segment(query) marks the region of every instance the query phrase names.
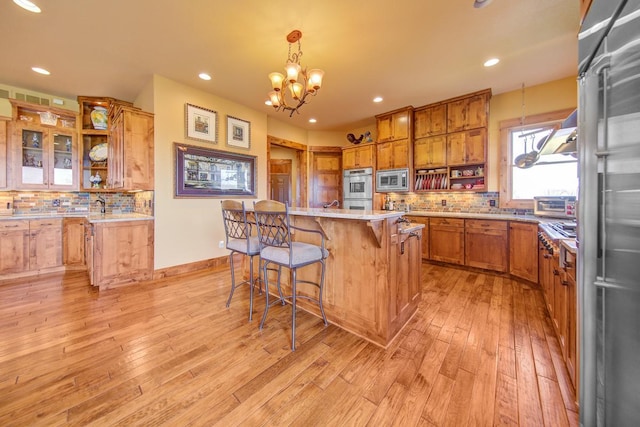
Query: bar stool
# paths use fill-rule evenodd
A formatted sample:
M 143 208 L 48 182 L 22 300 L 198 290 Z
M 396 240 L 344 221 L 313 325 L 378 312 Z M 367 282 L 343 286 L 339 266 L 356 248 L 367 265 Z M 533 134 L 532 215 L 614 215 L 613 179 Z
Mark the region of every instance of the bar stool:
M 254 202 L 254 212 L 258 233 L 266 298 L 265 308 L 260 326 L 261 330 L 265 322 L 270 305 L 290 299 L 292 307 L 291 349 L 295 352 L 296 304 L 297 297 L 317 302 L 325 327 L 328 323 L 324 311 L 322 300 L 325 271 L 325 260 L 329 254 L 325 247 L 324 234 L 320 231 L 291 226 L 288 205 L 275 201 L 264 201 Z M 268 264 L 276 264 L 279 268 L 286 267 L 291 270 L 291 295 L 287 296 L 282 295 L 280 283 L 280 271 L 278 272 L 277 287 L 280 298 L 274 302 L 270 304 L 269 299 L 268 276 Z M 319 262 L 321 266 L 321 273 L 319 282 L 297 279 L 297 270 L 302 267 Z M 319 234 L 321 238 L 321 245 L 319 246 L 313 244 L 291 241 L 291 229 L 301 232 Z M 318 287 L 318 298 L 296 294 L 298 282 Z
M 260 249 L 259 242 L 257 236 L 251 236 L 253 223 L 247 220 L 247 218 L 244 202 L 240 202 L 232 200 L 221 200 L 222 213 L 226 237 L 226 248 L 231 251 L 230 256 L 230 261 L 232 284 L 231 290 L 225 307 L 229 307 L 233 295 L 236 288 L 244 284 L 249 284 L 250 288 L 250 306 L 249 321 L 252 321 L 254 287 L 253 262 L 253 257 L 260 254 Z M 234 253 L 240 253 L 246 255 L 250 258 L 249 279 L 237 284 L 235 280 L 235 273 L 233 257 Z

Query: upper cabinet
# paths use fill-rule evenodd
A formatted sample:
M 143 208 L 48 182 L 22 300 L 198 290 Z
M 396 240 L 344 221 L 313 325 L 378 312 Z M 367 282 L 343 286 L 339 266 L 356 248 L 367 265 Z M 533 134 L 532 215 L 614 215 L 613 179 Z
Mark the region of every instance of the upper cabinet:
M 422 138 L 445 134 L 447 130 L 447 104 L 442 103 L 423 107 L 414 110 L 414 139 L 417 140 Z
M 487 127 L 489 119 L 489 102 L 492 92 L 488 89 L 417 108 L 414 112 L 414 139 L 413 146 L 414 190 L 419 191 L 426 190 L 485 191 L 485 174 L 487 158 Z
M 346 148 L 343 149 L 343 159 L 342 161 L 343 169 L 349 169 L 369 167 L 375 167 L 375 159 L 374 144 L 365 144 L 354 147 Z
M 377 126 L 377 142 L 385 142 L 406 139 L 410 137 L 412 133 L 412 107 L 406 107 L 404 108 L 376 116 Z
M 490 94 L 487 90 L 464 98 L 454 100 L 447 103 L 447 133 L 451 133 L 484 127 L 487 127 L 488 121 L 488 111 Z
M 78 189 L 78 168 L 76 120 L 75 113 L 67 110 L 11 100 L 13 112 L 13 119 L 10 123 L 8 131 L 9 141 L 10 174 L 12 181 L 11 187 L 20 190 L 51 190 L 74 191 Z
M 413 143 L 413 110 L 411 106 L 376 116 L 378 137 L 376 148 L 376 167 L 378 170 L 402 168 L 411 168 L 412 163 Z
M 110 160 L 109 165 L 108 184 L 109 188 L 128 190 L 154 190 L 154 115 L 133 107 L 117 105 L 111 112 L 111 140 L 108 151 Z
M 142 111 L 128 102 L 105 97 L 90 97 L 82 96 L 77 98 L 80 106 L 81 141 L 81 188 L 86 191 L 125 190 L 153 190 L 154 180 L 153 172 L 154 162 L 153 154 L 154 134 L 153 115 Z

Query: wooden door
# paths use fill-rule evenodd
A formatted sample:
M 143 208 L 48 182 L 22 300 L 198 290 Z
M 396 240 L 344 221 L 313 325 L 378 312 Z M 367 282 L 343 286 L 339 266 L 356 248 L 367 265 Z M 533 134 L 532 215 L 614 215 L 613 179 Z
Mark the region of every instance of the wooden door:
M 392 142 L 386 142 L 382 143 L 376 144 L 376 156 L 377 168 L 378 170 L 389 169 L 393 169 L 393 164 L 392 160 L 393 156 L 393 147 Z
M 271 190 L 270 199 L 278 201 L 286 204 L 292 206 L 291 194 L 291 190 L 290 186 L 291 176 L 288 174 L 271 173 L 270 176 Z
M 508 245 L 507 222 L 503 221 L 475 220 L 465 220 L 465 265 L 501 272 L 506 272 L 508 259 L 507 249 Z
M 465 252 L 464 231 L 464 220 L 460 219 L 440 218 L 430 218 L 429 236 L 430 240 L 429 244 L 430 254 L 430 259 L 437 261 L 441 261 L 456 264 L 463 265 Z
M 11 273 L 15 273 L 27 271 L 29 267 L 29 221 L 25 220 L 4 220 L 0 222 L 0 274 Z
M 545 248 L 538 249 L 539 242 L 537 237 L 538 225 L 534 223 L 510 222 L 509 227 L 509 274 L 534 282 L 538 282 L 539 272 L 540 266 L 543 270 L 547 267 L 543 264 L 539 265 L 538 261 L 539 251 L 541 256 L 547 253 Z M 541 277 L 540 284 L 543 282 Z
M 67 266 L 75 266 L 79 267 L 85 265 L 85 218 L 65 218 L 63 221 L 63 264 Z
M 57 267 L 62 265 L 62 219 L 45 219 L 41 220 L 31 220 L 30 225 L 29 260 L 30 270 L 38 270 L 53 267 Z
M 330 151 L 312 151 L 312 172 L 311 176 L 312 184 L 312 192 L 309 205 L 311 207 L 320 207 L 335 200 L 342 202 L 342 154 L 340 148 L 339 151 L 334 150 Z
M 421 259 L 425 260 L 429 259 L 429 218 L 420 216 L 406 216 L 410 222 L 415 223 L 423 224 L 426 226 L 422 230 L 422 236 L 420 241 L 421 245 Z

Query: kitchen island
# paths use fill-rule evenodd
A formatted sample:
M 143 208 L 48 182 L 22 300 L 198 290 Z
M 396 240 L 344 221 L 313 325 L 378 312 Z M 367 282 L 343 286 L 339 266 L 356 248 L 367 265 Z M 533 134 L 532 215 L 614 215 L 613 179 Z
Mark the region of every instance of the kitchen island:
M 293 226 L 322 231 L 325 237 L 325 247 L 330 252 L 327 260 L 323 300 L 325 312 L 329 322 L 383 347 L 387 347 L 415 312 L 420 298 L 420 281 L 421 259 L 420 239 L 423 225 L 397 223 L 403 212 L 373 211 L 369 210 L 361 211 L 336 209 L 290 208 Z M 320 265 L 312 265 L 299 269 L 298 279 L 317 280 L 320 274 Z M 320 244 L 320 237 L 314 233 L 304 233 L 296 231 L 293 240 Z M 319 310 L 316 304 L 300 299 L 298 305 L 305 310 L 319 316 Z M 297 293 L 317 297 L 317 290 L 313 287 L 299 285 Z M 290 293 L 288 275 L 283 274 L 283 293 Z

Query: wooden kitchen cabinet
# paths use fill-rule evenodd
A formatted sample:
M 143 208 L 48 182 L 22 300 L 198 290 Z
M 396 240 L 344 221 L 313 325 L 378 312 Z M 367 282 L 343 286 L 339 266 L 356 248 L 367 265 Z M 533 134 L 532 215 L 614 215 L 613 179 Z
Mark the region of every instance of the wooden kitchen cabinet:
M 83 269 L 86 267 L 85 260 L 85 218 L 79 218 L 63 218 L 62 244 L 63 250 L 63 264 L 68 268 L 79 268 Z
M 396 237 L 395 245 L 392 245 L 392 249 L 395 253 L 390 257 L 390 273 L 389 277 L 390 281 L 389 320 L 395 329 L 400 328 L 407 319 L 407 312 L 414 312 L 420 299 L 420 286 L 421 282 L 420 278 L 421 268 L 421 244 L 422 234 L 420 229 L 409 233 L 399 233 L 392 237 L 392 242 Z
M 110 142 L 108 146 L 109 157 L 107 186 L 111 189 L 126 190 L 154 190 L 154 116 L 137 108 L 115 103 L 110 114 L 111 123 L 110 132 Z
M 465 241 L 464 220 L 462 219 L 432 217 L 429 220 L 429 248 L 431 260 L 446 262 L 460 265 L 464 265 L 465 247 Z
M 414 110 L 414 139 L 429 137 L 446 133 L 447 129 L 447 106 L 444 102 L 439 104 L 431 105 L 418 108 Z
M 420 216 L 413 216 L 407 215 L 406 217 L 410 222 L 415 223 L 423 224 L 426 226 L 422 230 L 422 236 L 420 241 L 421 243 L 421 259 L 425 260 L 429 260 L 429 218 Z
M 562 268 L 564 271 L 564 284 L 566 287 L 567 306 L 566 313 L 566 356 L 565 360 L 569 374 L 577 393 L 578 388 L 579 370 L 579 348 L 578 313 L 578 306 L 576 266 L 576 255 L 568 251 L 563 251 L 564 259 L 561 259 Z
M 13 119 L 9 126 L 9 141 L 13 188 L 20 190 L 52 190 L 73 191 L 78 189 L 77 151 L 77 134 L 75 128 L 76 118 L 74 113 L 66 110 L 10 100 L 12 105 Z
M 378 170 L 390 169 L 409 168 L 410 166 L 410 158 L 411 154 L 410 143 L 408 139 L 394 141 L 381 143 L 376 144 L 376 161 Z
M 488 114 L 489 108 L 490 90 L 479 92 L 460 98 L 451 101 L 447 103 L 447 132 L 450 133 L 485 127 L 486 128 L 488 124 Z
M 39 270 L 62 266 L 62 218 L 52 218 L 50 219 L 35 219 L 29 221 L 30 236 L 29 247 L 29 271 Z
M 552 320 L 558 339 L 563 356 L 566 361 L 567 341 L 567 287 L 565 284 L 564 272 L 561 270 L 559 262 L 559 254 L 554 253 L 552 266 L 553 284 L 553 311 Z
M 465 220 L 465 240 L 464 244 L 465 252 L 465 265 L 501 272 L 506 272 L 508 268 L 508 230 L 506 221 L 486 220 L 471 220 Z
M 8 153 L 7 148 L 7 121 L 0 116 L 0 189 L 4 189 L 7 188 L 7 157 Z
M 364 145 L 360 145 L 356 147 L 342 149 L 343 159 L 342 161 L 343 169 L 350 169 L 370 167 L 375 167 L 374 144 L 368 144 Z
M 87 259 L 90 278 L 94 286 L 107 287 L 118 284 L 152 279 L 154 268 L 154 220 L 132 220 L 130 221 L 105 221 L 92 223 L 88 230 L 87 243 Z
M 447 135 L 447 163 L 449 166 L 460 165 L 483 165 L 486 160 L 486 148 L 487 136 L 486 129 L 476 129 L 471 131 L 459 132 Z
M 538 283 L 538 277 L 539 265 L 538 260 L 539 252 L 543 255 L 538 248 L 538 227 L 537 223 L 532 223 L 511 221 L 509 224 L 509 272 L 510 274 L 535 283 Z
M 29 220 L 2 220 L 0 223 L 0 274 L 17 273 L 23 272 L 29 269 Z
M 439 167 L 446 166 L 447 162 L 446 150 L 447 138 L 443 135 L 424 138 L 414 140 L 414 169 Z
M 408 139 L 412 136 L 413 116 L 412 114 L 413 110 L 411 106 L 396 110 L 376 116 L 377 130 L 377 143 L 399 140 Z

